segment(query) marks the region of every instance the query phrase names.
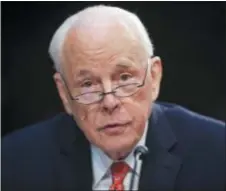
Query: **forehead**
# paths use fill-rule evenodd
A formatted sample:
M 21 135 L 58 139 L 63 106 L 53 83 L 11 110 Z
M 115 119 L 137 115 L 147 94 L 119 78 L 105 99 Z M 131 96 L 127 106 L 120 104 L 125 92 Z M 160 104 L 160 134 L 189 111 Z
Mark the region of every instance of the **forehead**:
M 100 68 L 113 67 L 117 65 L 130 65 L 134 67 L 140 67 L 141 63 L 144 62 L 145 54 L 144 48 L 134 34 L 118 24 L 112 24 L 107 25 L 109 26 L 103 25 L 85 26 L 78 28 L 74 28 L 69 31 L 64 42 L 62 54 L 64 68 L 67 68 L 71 71 L 80 70 L 83 68 L 88 68 L 93 69 Z

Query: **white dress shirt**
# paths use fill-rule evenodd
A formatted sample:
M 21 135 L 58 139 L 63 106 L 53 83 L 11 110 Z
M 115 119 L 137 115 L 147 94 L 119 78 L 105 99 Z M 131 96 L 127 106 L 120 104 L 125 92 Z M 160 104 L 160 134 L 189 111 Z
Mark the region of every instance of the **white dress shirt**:
M 110 167 L 113 162 L 113 160 L 108 157 L 102 150 L 93 145 L 91 145 L 92 166 L 93 172 L 93 190 L 109 190 L 109 189 L 112 184 L 112 177 L 110 169 Z M 131 169 L 127 174 L 123 182 L 125 190 L 129 190 L 130 182 L 132 174 L 132 172 L 130 171 L 136 171 L 133 169 L 134 167 L 135 159 L 132 151 L 124 160 L 130 167 Z M 141 169 L 142 161 L 138 159 L 137 168 L 135 175 L 135 190 L 138 190 L 139 181 Z M 148 122 L 147 122 L 145 127 L 144 132 L 140 140 L 134 149 L 138 146 L 145 146 L 146 137 L 147 133 L 148 126 Z

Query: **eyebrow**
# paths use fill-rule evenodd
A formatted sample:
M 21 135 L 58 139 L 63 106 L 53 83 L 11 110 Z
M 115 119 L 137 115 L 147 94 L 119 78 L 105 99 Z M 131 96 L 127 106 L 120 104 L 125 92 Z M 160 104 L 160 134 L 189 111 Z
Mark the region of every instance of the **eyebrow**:
M 91 73 L 89 70 L 85 69 L 83 69 L 79 70 L 79 71 L 75 73 L 76 79 L 78 77 L 82 77 L 88 75 L 92 74 Z
M 79 71 L 75 73 L 76 78 L 80 78 L 85 76 L 92 75 L 92 72 L 90 70 L 86 69 L 80 69 Z M 134 65 L 130 63 L 122 62 L 117 64 L 116 63 L 115 68 L 119 68 L 128 69 L 134 67 Z
M 117 64 L 116 63 L 116 68 L 130 69 L 131 68 L 140 68 L 134 63 L 122 62 Z
M 132 67 L 132 65 L 127 63 L 120 63 L 116 64 L 116 67 L 125 68 L 126 69 Z

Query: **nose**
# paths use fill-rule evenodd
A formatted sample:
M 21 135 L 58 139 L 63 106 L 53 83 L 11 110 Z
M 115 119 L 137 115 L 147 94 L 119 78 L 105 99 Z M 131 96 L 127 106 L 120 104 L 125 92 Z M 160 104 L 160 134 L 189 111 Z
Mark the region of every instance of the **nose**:
M 103 107 L 104 110 L 108 112 L 112 112 L 117 108 L 118 108 L 120 104 L 120 100 L 111 93 L 112 94 L 105 94 L 105 95 L 102 101 Z

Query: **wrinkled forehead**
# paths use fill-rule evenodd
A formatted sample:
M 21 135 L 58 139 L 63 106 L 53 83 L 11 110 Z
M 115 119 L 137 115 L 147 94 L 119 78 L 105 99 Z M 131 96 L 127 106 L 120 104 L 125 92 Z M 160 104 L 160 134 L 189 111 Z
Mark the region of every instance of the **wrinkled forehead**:
M 144 63 L 144 59 L 147 59 L 144 48 L 135 34 L 122 25 L 115 23 L 110 24 L 97 24 L 90 26 L 82 26 L 70 29 L 65 39 L 63 46 L 62 54 L 63 62 L 63 68 L 66 70 L 73 71 L 84 68 L 92 68 L 90 69 L 99 68 L 114 67 L 114 65 L 121 63 L 135 67 L 140 67 Z

